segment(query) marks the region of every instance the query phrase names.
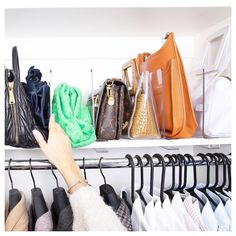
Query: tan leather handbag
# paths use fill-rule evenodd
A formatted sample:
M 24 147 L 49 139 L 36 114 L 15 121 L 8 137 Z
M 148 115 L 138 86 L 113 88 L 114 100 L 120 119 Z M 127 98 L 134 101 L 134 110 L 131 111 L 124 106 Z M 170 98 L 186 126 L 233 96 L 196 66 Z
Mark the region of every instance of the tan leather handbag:
M 162 47 L 162 48 L 153 54 L 147 53 L 139 54 L 136 61 L 138 69 L 140 74 L 144 71 L 152 72 L 153 77 L 152 82 L 153 95 L 155 100 L 158 122 L 159 120 L 159 126 L 165 137 L 176 138 L 185 138 L 193 136 L 198 126 L 193 109 L 190 97 L 188 85 L 183 63 L 174 38 L 174 33 L 169 33 L 166 37 L 166 41 Z M 163 75 L 163 86 L 161 86 L 156 76 L 157 70 L 161 70 Z

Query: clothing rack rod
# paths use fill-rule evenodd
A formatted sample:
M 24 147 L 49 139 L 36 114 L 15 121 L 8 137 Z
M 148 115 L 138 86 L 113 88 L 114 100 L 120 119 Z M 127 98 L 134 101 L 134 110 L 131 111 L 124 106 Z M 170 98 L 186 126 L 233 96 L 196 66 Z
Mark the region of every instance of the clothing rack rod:
M 123 157 L 124 158 L 103 158 L 101 161 L 101 166 L 103 169 L 106 168 L 125 168 L 130 167 L 128 159 Z M 25 159 L 12 159 L 10 165 L 10 170 L 28 170 L 30 169 L 29 160 Z M 45 159 L 31 159 L 31 166 L 32 170 L 46 170 L 51 169 L 51 164 Z M 99 168 L 99 159 L 101 158 L 85 158 L 85 168 L 88 169 L 95 169 Z M 206 162 L 202 160 L 200 156 L 195 156 L 193 157 L 197 166 L 206 165 Z M 75 159 L 75 161 L 81 169 L 82 167 L 83 169 L 83 158 L 78 158 L 80 159 Z M 162 167 L 161 166 L 163 165 L 156 159 L 158 158 L 152 158 L 153 160 L 154 166 Z M 142 160 L 145 167 L 149 166 L 149 164 L 146 158 L 142 157 Z M 172 165 L 169 162 L 168 158 L 164 157 L 165 162 L 167 167 Z M 5 160 L 5 170 L 8 170 L 9 166 L 9 160 Z M 138 167 L 138 162 L 136 158 L 133 158 L 135 166 Z M 187 165 L 192 166 L 192 162 Z M 210 165 L 214 165 L 214 163 L 210 163 Z M 55 169 L 56 169 L 54 165 L 53 167 Z M 229 159 L 231 159 L 229 155 Z

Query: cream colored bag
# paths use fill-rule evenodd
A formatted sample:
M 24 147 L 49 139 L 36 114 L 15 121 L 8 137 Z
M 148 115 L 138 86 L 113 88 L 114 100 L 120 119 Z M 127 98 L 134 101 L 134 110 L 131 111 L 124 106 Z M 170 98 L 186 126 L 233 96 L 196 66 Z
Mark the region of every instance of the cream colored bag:
M 197 131 L 197 135 L 208 137 L 231 137 L 231 98 L 232 84 L 230 78 L 222 76 L 217 77 L 213 77 L 205 80 L 205 101 L 203 104 L 203 91 L 202 80 L 200 79 L 194 88 L 192 88 L 191 94 L 195 112 L 198 121 L 199 127 Z

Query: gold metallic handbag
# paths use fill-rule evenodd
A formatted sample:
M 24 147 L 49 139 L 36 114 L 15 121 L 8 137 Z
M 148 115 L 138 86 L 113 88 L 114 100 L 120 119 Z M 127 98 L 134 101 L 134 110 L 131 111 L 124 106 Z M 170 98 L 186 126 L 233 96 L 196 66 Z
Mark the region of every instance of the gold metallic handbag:
M 143 73 L 139 81 L 138 80 L 138 85 L 134 101 L 134 107 L 133 109 L 129 127 L 128 132 L 129 137 L 132 138 L 158 138 L 160 137 L 158 125 L 156 121 L 156 116 L 153 103 L 154 101 L 152 98 L 152 94 L 150 93 L 149 84 L 149 73 Z

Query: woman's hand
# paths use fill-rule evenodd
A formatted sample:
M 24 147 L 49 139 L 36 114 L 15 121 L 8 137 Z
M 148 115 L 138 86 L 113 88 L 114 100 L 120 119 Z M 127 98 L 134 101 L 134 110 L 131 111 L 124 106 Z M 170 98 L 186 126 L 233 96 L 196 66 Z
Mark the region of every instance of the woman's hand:
M 51 163 L 57 167 L 57 168 L 63 176 L 69 187 L 73 186 L 75 184 L 79 181 L 86 183 L 81 173 L 80 169 L 75 162 L 73 158 L 72 152 L 71 143 L 68 137 L 60 126 L 60 125 L 55 122 L 54 115 L 51 115 L 49 125 L 49 135 L 47 143 L 40 132 L 36 130 L 33 130 L 33 133 L 41 149 Z
M 60 170 L 61 169 L 66 165 L 70 165 L 73 161 L 72 150 L 70 141 L 68 137 L 65 133 L 63 129 L 55 122 L 54 115 L 51 115 L 49 125 L 49 133 L 48 142 L 46 142 L 40 132 L 36 130 L 33 130 L 33 133 L 41 149 L 46 156 L 47 156 L 48 160 Z

